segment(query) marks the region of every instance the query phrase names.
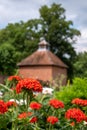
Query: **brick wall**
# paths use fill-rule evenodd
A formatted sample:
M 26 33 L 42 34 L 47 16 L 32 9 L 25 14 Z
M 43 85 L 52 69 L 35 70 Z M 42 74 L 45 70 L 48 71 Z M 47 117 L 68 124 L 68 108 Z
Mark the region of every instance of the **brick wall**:
M 52 69 L 52 74 L 54 79 L 58 79 L 61 85 L 66 85 L 67 81 L 67 69 L 65 68 L 53 66 Z M 62 84 L 61 82 L 62 80 Z
M 42 80 L 44 81 L 51 80 L 52 76 L 52 67 L 50 66 L 36 66 L 30 67 L 31 66 L 27 67 L 20 67 L 19 72 L 19 74 L 23 76 L 23 78 L 28 78 L 28 77 Z
M 54 79 L 54 80 L 57 79 L 58 79 L 60 83 L 62 81 L 61 85 L 65 85 L 67 81 L 67 70 L 68 69 L 59 67 L 51 66 L 30 66 L 28 67 L 20 67 L 19 72 L 20 75 L 24 78 L 29 78 L 27 77 L 32 78 L 33 78 L 45 81 L 50 81 Z

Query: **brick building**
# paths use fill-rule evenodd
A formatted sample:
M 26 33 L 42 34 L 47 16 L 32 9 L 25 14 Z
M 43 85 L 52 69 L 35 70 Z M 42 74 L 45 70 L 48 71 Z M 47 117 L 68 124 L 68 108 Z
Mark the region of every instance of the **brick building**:
M 67 65 L 66 65 L 55 55 L 49 50 L 49 43 L 48 43 L 44 40 L 43 40 L 39 43 L 39 47 L 37 51 L 36 51 L 31 55 L 24 59 L 19 63 L 18 64 L 19 70 L 19 74 L 23 76 L 25 78 L 29 77 L 37 79 L 44 81 L 49 81 L 53 79 L 57 78 L 58 75 L 59 77 L 59 73 L 61 77 L 61 75 L 65 75 L 64 76 L 63 84 L 66 84 L 67 76 L 67 67 L 68 69 Z

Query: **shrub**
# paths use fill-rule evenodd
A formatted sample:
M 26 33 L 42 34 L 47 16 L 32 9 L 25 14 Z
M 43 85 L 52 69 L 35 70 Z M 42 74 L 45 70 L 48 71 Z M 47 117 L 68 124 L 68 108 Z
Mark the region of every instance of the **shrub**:
M 54 92 L 54 96 L 59 99 L 63 101 L 65 101 L 63 102 L 68 105 L 72 104 L 70 103 L 72 99 L 77 98 L 87 99 L 87 79 L 76 78 L 73 80 L 73 84 L 72 85 L 68 85 L 63 87 L 62 88 L 60 91 Z

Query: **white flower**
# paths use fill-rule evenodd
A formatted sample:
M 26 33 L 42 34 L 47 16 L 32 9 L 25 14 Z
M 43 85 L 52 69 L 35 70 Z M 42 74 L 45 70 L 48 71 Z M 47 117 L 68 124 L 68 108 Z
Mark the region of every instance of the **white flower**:
M 0 98 L 2 98 L 3 94 L 0 90 Z
M 20 99 L 19 101 L 19 105 L 23 105 L 26 104 L 26 100 Z
M 13 101 L 20 105 L 22 105 L 26 104 L 26 100 L 20 99 L 19 101 L 14 99 L 10 99 L 9 101 Z
M 83 125 L 87 125 L 87 122 L 86 121 L 82 122 L 85 124 Z
M 53 90 L 52 88 L 44 87 L 42 93 L 45 94 L 52 94 Z
M 17 103 L 18 105 L 19 103 L 19 101 L 14 99 L 10 99 L 9 101 L 13 101 Z

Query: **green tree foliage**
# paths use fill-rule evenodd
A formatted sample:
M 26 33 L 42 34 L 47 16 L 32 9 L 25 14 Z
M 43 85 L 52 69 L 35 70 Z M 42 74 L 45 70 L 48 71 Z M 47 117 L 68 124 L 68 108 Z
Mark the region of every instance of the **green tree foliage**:
M 6 76 L 6 74 L 10 75 L 14 73 L 16 66 L 17 59 L 14 54 L 15 54 L 15 50 L 13 46 L 8 43 L 5 43 L 1 45 L 0 48 L 0 73 L 5 74 Z
M 4 44 L 6 42 L 10 44 L 15 48 L 15 52 L 17 52 L 13 55 L 18 55 L 17 58 L 17 62 L 29 55 L 37 49 L 38 45 L 37 45 L 39 41 L 40 37 L 45 37 L 46 40 L 50 43 L 50 47 L 51 51 L 61 58 L 69 67 L 69 77 L 70 79 L 73 74 L 73 63 L 76 53 L 74 49 L 73 45 L 75 42 L 75 38 L 80 35 L 80 32 L 77 30 L 73 28 L 73 24 L 72 21 L 67 21 L 65 15 L 65 10 L 60 4 L 56 4 L 54 3 L 49 7 L 45 5 L 41 7 L 39 11 L 40 13 L 40 18 L 38 19 L 34 19 L 28 20 L 28 21 L 24 23 L 22 20 L 20 23 L 10 24 L 4 29 L 0 30 L 0 44 Z
M 87 52 L 82 52 L 84 53 L 78 53 L 77 58 L 76 56 L 76 61 L 74 63 L 74 76 L 77 77 L 83 77 L 81 78 L 87 77 Z
M 7 24 L 9 25 L 4 29 L 0 31 L 0 42 L 1 40 L 0 44 L 2 44 L 7 41 L 9 42 L 7 43 L 9 43 L 14 46 L 14 47 L 16 51 L 21 53 L 21 57 L 20 60 L 28 54 L 26 53 L 31 54 L 32 52 L 30 49 L 30 48 L 32 45 L 32 40 L 27 38 L 28 33 L 27 29 L 26 24 L 21 21 L 20 23 L 11 24 Z M 35 49 L 35 44 L 33 41 L 34 46 L 33 44 L 34 47 L 32 47 L 34 51 Z M 30 26 L 29 24 L 28 26 Z

